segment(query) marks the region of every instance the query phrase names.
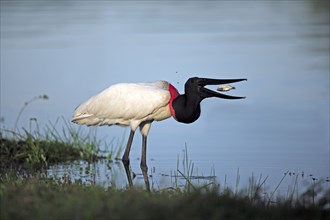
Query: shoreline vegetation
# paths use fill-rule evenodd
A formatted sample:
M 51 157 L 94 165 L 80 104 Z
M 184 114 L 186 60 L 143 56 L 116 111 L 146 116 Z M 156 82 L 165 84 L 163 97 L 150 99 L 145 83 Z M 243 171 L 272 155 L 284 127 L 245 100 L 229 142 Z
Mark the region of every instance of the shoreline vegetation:
M 5 220 L 14 219 L 282 219 L 330 219 L 330 188 L 324 188 L 324 181 L 329 182 L 329 178 L 318 180 L 311 175 L 311 185 L 303 192 L 298 192 L 297 186 L 298 178 L 297 174 L 290 191 L 286 197 L 276 196 L 277 189 L 282 183 L 283 179 L 292 173 L 286 172 L 274 190 L 266 196 L 263 187 L 268 178 L 257 177 L 252 176 L 249 180 L 249 186 L 245 189 L 239 189 L 240 176 L 238 169 L 237 173 L 236 188 L 232 189 L 225 184 L 221 186 L 215 180 L 214 169 L 205 184 L 198 185 L 193 181 L 200 176 L 194 176 L 194 163 L 188 159 L 188 151 L 186 145 L 182 163 L 178 158 L 177 169 L 173 175 L 175 179 L 173 186 L 163 189 L 153 188 L 150 192 L 139 186 L 128 187 L 124 189 L 113 187 L 103 187 L 97 184 L 86 183 L 81 179 L 73 179 L 69 176 L 53 177 L 46 175 L 44 171 L 52 165 L 81 160 L 91 163 L 105 159 L 110 165 L 119 159 L 123 148 L 123 142 L 113 143 L 101 143 L 96 137 L 96 130 L 91 130 L 87 133 L 80 129 L 75 129 L 63 118 L 65 126 L 60 129 L 56 128 L 60 118 L 54 123 L 50 123 L 41 131 L 36 118 L 30 119 L 30 124 L 34 123 L 35 129 L 17 129 L 17 123 L 24 109 L 33 101 L 40 99 L 47 100 L 49 96 L 43 95 L 32 99 L 25 103 L 18 116 L 13 130 L 2 128 L 0 132 L 0 170 L 0 217 Z M 183 186 L 178 184 L 178 177 L 186 181 Z M 106 152 L 100 150 L 100 144 L 107 146 Z M 182 170 L 178 165 L 182 164 Z
M 78 182 L 63 182 L 56 180 L 35 178 L 21 179 L 5 179 L 1 178 L 1 219 L 188 219 L 286 219 L 290 220 L 299 219 L 329 219 L 329 209 L 325 209 L 321 206 L 316 204 L 307 206 L 300 202 L 293 205 L 286 201 L 282 201 L 271 205 L 267 205 L 261 201 L 251 201 L 251 199 L 242 195 L 233 196 L 229 191 L 225 193 L 221 193 L 216 189 L 210 189 L 205 191 L 197 190 L 189 193 L 185 193 L 176 191 L 160 191 L 149 193 L 138 188 L 132 188 L 125 190 L 119 190 L 111 188 L 105 189 L 101 186 L 93 185 L 87 186 Z

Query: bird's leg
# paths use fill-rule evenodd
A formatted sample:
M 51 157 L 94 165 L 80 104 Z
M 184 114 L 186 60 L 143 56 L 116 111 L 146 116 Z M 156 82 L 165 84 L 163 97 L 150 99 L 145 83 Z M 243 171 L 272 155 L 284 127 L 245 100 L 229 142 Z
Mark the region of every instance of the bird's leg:
M 150 191 L 150 187 L 149 182 L 147 171 L 148 170 L 146 162 L 146 150 L 147 140 L 147 136 L 143 135 L 142 136 L 142 152 L 141 161 L 140 165 L 144 179 L 146 187 L 146 190 L 149 191 Z
M 147 140 L 147 136 L 142 135 L 142 152 L 141 161 L 140 165 L 141 169 L 146 169 L 147 171 L 146 156 L 146 148 Z
M 129 164 L 128 163 L 126 164 L 123 162 L 125 170 L 129 185 L 129 187 L 132 187 L 133 185 L 131 173 Z
M 126 167 L 127 166 L 129 165 L 129 155 L 133 139 L 135 131 L 131 130 L 128 141 L 126 147 L 124 154 L 122 158 L 122 161 Z

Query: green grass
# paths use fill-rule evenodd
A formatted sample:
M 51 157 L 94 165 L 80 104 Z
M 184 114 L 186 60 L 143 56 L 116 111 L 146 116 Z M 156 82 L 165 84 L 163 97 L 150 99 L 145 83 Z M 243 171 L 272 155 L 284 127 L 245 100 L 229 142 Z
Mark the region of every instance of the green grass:
M 286 197 L 276 197 L 277 190 L 289 173 L 287 171 L 274 190 L 268 196 L 263 195 L 262 189 L 268 177 L 258 177 L 252 176 L 246 189 L 239 190 L 240 178 L 238 169 L 235 190 L 227 186 L 226 179 L 222 185 L 215 181 L 214 169 L 211 170 L 211 175 L 206 178 L 197 174 L 193 163 L 188 157 L 188 150 L 186 145 L 182 161 L 178 158 L 173 187 L 165 189 L 153 189 L 148 193 L 138 186 L 123 190 L 115 187 L 105 188 L 96 184 L 87 184 L 81 179 L 72 180 L 70 176 L 48 178 L 42 169 L 53 163 L 74 160 L 85 160 L 92 162 L 105 156 L 99 156 L 100 142 L 96 140 L 96 133 L 84 133 L 80 130 L 74 130 L 68 122 L 63 129 L 56 129 L 57 122 L 48 124 L 44 134 L 37 129 L 18 133 L 10 131 L 12 138 L 0 138 L 1 163 L 0 186 L 1 219 L 206 219 L 326 219 L 329 214 L 330 203 L 329 199 L 330 191 L 324 190 L 320 181 L 314 179 L 311 185 L 305 192 L 294 198 L 297 188 L 298 174 Z M 12 163 L 22 165 L 28 165 L 34 168 L 29 169 L 5 166 Z M 110 151 L 108 158 L 113 158 L 121 153 Z M 121 140 L 114 149 L 122 149 L 123 140 Z M 185 184 L 179 185 L 179 177 Z
M 1 165 L 10 164 L 38 167 L 46 167 L 51 164 L 76 160 L 86 160 L 90 162 L 101 159 L 107 159 L 112 160 L 118 158 L 123 148 L 123 143 L 117 144 L 114 148 L 113 140 L 109 143 L 98 140 L 96 129 L 91 128 L 86 131 L 81 127 L 76 128 L 69 122 L 62 117 L 57 119 L 54 124 L 50 122 L 46 125 L 44 130 L 41 131 L 36 118 L 30 119 L 30 126 L 29 130 L 23 128 L 22 130 L 16 129 L 12 130 L 8 129 L 1 129 L 0 136 L 0 159 Z M 64 123 L 64 127 L 59 128 L 58 124 L 61 119 Z M 101 145 L 107 150 L 101 151 Z M 36 126 L 32 126 L 33 122 Z M 36 127 L 33 129 L 30 127 Z
M 269 195 L 264 195 L 262 190 L 268 177 L 260 177 L 251 176 L 247 189 L 239 189 L 240 179 L 239 170 L 237 170 L 236 186 L 234 190 L 227 186 L 226 177 L 223 184 L 216 183 L 214 167 L 208 177 L 197 174 L 193 163 L 188 157 L 188 151 L 186 145 L 182 161 L 178 157 L 177 168 L 173 175 L 175 180 L 171 187 L 164 189 L 152 189 L 150 193 L 138 186 L 125 189 L 119 189 L 114 186 L 106 188 L 96 184 L 86 183 L 80 178 L 72 180 L 69 175 L 50 177 L 43 171 L 53 164 L 76 160 L 86 160 L 92 164 L 95 160 L 104 159 L 112 160 L 120 157 L 124 144 L 124 137 L 114 146 L 113 140 L 109 143 L 102 143 L 97 139 L 96 129 L 84 130 L 80 127 L 76 128 L 63 118 L 59 118 L 53 123 L 49 122 L 42 131 L 36 118 L 31 118 L 29 128 L 18 129 L 17 124 L 25 108 L 32 102 L 39 99 L 47 100 L 49 96 L 43 95 L 34 98 L 24 104 L 16 120 L 14 129 L 1 129 L 0 138 L 0 160 L 1 164 L 0 181 L 0 220 L 19 219 L 151 219 L 277 219 L 329 219 L 330 197 L 330 189 L 323 189 L 321 182 L 312 177 L 310 187 L 303 193 L 298 194 L 297 184 L 298 174 L 289 190 L 287 197 L 276 197 L 277 190 L 289 173 L 287 171 L 274 190 Z M 101 145 L 106 146 L 107 155 L 99 149 Z M 65 127 L 58 128 L 59 120 L 63 120 Z M 184 181 L 183 186 L 178 182 Z
M 9 164 L 11 163 L 29 165 L 36 167 L 48 166 L 49 164 L 68 161 L 76 160 L 80 159 L 84 160 L 93 161 L 105 158 L 112 159 L 114 152 L 110 151 L 107 155 L 101 154 L 100 148 L 101 142 L 96 140 L 96 134 L 89 132 L 85 133 L 79 129 L 75 130 L 68 122 L 65 129 L 64 127 L 60 133 L 51 122 L 47 127 L 45 132 L 35 131 L 31 132 L 24 129 L 24 133 L 18 133 L 7 129 L 6 132 L 11 133 L 12 137 L 9 138 L 0 136 L 0 151 L 1 153 L 0 160 L 2 164 Z
M 246 196 L 227 193 L 221 193 L 215 188 L 208 190 L 192 190 L 188 193 L 168 190 L 164 190 L 151 193 L 137 188 L 132 188 L 128 190 L 119 190 L 112 188 L 105 189 L 96 185 L 85 185 L 79 182 L 62 181 L 54 179 L 45 179 L 40 177 L 26 178 L 14 178 L 8 175 L 1 177 L 0 187 L 1 219 L 5 220 L 10 219 L 115 219 L 282 219 L 326 219 L 330 212 L 317 205 L 305 207 L 301 202 L 294 205 L 283 202 L 269 206 L 263 202 L 254 203 Z
M 39 95 L 25 102 L 18 114 L 13 129 L 5 128 L 0 128 L 0 161 L 2 166 L 10 164 L 38 167 L 47 167 L 49 164 L 75 160 L 81 160 L 94 161 L 100 159 L 109 159 L 109 160 L 118 158 L 123 148 L 123 143 L 110 148 L 109 146 L 113 146 L 113 140 L 109 143 L 103 142 L 97 138 L 97 129 L 90 128 L 87 131 L 81 126 L 77 128 L 73 126 L 71 122 L 67 121 L 64 117 L 59 118 L 54 122 L 50 122 L 46 124 L 44 129 L 40 128 L 37 118 L 30 118 L 29 123 L 29 128 L 19 128 L 18 123 L 25 109 L 32 103 L 38 100 L 47 100 L 50 98 L 46 95 Z M 59 128 L 59 123 L 61 119 L 65 126 Z M 101 144 L 106 150 L 106 152 L 102 152 L 100 148 Z
M 206 180 L 203 176 L 195 175 L 194 163 L 188 157 L 188 150 L 186 145 L 182 161 L 178 160 L 174 186 L 167 189 L 153 189 L 149 193 L 138 186 L 126 189 L 119 189 L 115 187 L 105 188 L 96 184 L 85 184 L 82 179 L 72 180 L 70 176 L 48 178 L 43 172 L 39 165 L 46 166 L 52 163 L 77 159 L 86 159 L 92 163 L 97 156 L 90 156 L 98 153 L 97 143 L 94 135 L 80 133 L 68 126 L 63 130 L 64 134 L 60 135 L 54 125 L 50 125 L 51 131 L 44 135 L 39 132 L 26 132 L 17 136 L 13 139 L 1 138 L 1 164 L 12 163 L 35 165 L 33 169 L 29 170 L 1 167 L 0 180 L 0 195 L 1 219 L 138 219 L 288 219 L 326 219 L 329 214 L 329 191 L 324 191 L 318 181 L 313 181 L 310 187 L 299 197 L 293 200 L 293 193 L 297 191 L 294 183 L 288 197 L 275 198 L 277 187 L 268 197 L 264 197 L 261 190 L 267 179 L 261 176 L 257 179 L 253 174 L 246 190 L 238 190 L 240 179 L 238 169 L 237 173 L 236 188 L 233 190 L 224 183 L 222 187 L 212 178 Z M 181 187 L 178 183 L 178 178 L 184 179 L 185 184 Z M 278 184 L 279 187 L 287 174 L 286 172 Z M 205 183 L 195 184 L 196 180 L 206 181 Z M 90 151 L 85 158 L 84 151 Z M 214 177 L 211 170 L 210 177 Z

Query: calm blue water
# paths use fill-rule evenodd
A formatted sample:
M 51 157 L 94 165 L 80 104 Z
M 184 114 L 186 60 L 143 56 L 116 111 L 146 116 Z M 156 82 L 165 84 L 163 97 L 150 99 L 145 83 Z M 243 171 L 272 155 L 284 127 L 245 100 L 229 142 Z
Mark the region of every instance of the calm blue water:
M 41 127 L 61 116 L 69 120 L 75 107 L 86 99 L 112 84 L 120 82 L 141 82 L 162 79 L 170 82 L 183 92 L 184 83 L 191 76 L 222 78 L 248 78 L 247 82 L 238 83 L 231 95 L 247 95 L 247 99 L 234 101 L 209 99 L 202 102 L 202 114 L 199 120 L 191 125 L 179 124 L 173 119 L 153 123 L 148 139 L 148 167 L 154 169 L 155 174 L 168 174 L 177 168 L 177 161 L 182 159 L 185 146 L 198 174 L 209 175 L 213 166 L 219 183 L 235 183 L 238 168 L 241 176 L 241 185 L 246 185 L 250 176 L 269 176 L 267 182 L 271 188 L 277 184 L 286 171 L 305 174 L 305 181 L 310 173 L 319 178 L 329 177 L 329 7 L 328 1 L 264 1 L 233 2 L 225 1 L 198 2 L 165 2 L 149 1 L 145 2 L 69 1 L 65 2 L 41 1 L 1 1 L 1 109 L 2 127 L 13 128 L 20 108 L 27 100 L 45 93 L 51 98 L 47 101 L 37 100 L 27 107 L 19 120 L 18 127 L 29 127 L 29 118 L 37 118 Z M 103 127 L 98 129 L 99 138 L 107 140 L 123 138 L 124 129 L 117 127 Z M 131 154 L 133 171 L 140 173 L 139 162 L 141 147 L 141 137 L 136 134 Z M 114 167 L 117 176 L 124 175 L 123 169 Z M 100 171 L 100 176 L 109 171 Z M 166 181 L 159 177 L 158 182 Z

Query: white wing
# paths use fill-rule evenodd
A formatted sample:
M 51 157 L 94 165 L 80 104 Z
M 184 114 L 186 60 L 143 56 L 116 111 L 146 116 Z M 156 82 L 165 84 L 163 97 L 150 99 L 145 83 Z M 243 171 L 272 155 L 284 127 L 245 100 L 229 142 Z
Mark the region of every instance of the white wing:
M 158 81 L 153 83 L 126 83 L 116 84 L 104 90 L 100 93 L 92 97 L 78 107 L 73 114 L 73 122 L 80 124 L 93 125 L 111 125 L 115 124 L 122 125 L 130 125 L 135 128 L 143 121 L 150 120 L 162 120 L 171 116 L 168 106 L 170 98 L 170 94 L 168 90 L 168 83 L 164 81 Z

